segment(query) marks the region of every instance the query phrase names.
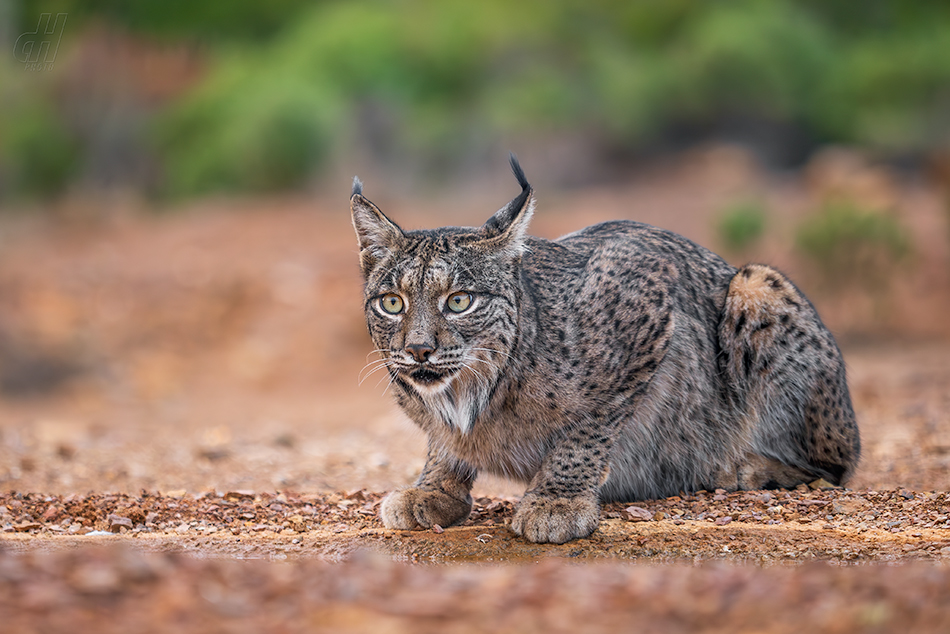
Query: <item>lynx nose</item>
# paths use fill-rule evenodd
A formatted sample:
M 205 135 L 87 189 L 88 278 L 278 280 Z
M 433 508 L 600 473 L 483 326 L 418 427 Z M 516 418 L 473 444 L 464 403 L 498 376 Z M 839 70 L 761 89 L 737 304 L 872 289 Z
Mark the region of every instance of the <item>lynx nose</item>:
M 427 361 L 429 357 L 435 350 L 433 347 L 427 344 L 409 344 L 404 347 L 418 363 L 423 363 Z

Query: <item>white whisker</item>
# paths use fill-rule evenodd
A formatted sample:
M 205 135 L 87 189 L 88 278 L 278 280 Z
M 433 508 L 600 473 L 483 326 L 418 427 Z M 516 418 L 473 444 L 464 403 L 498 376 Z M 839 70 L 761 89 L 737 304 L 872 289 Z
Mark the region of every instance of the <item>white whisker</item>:
M 392 363 L 390 359 L 381 359 L 383 360 L 378 360 L 368 363 L 360 372 L 358 378 L 358 385 L 362 385 L 365 380 L 382 368 L 391 367 Z
M 388 390 L 394 382 L 397 375 L 394 373 L 390 372 L 390 378 L 389 382 L 382 392 L 382 395 L 385 395 Z M 378 388 L 378 383 L 377 386 Z
M 466 354 L 463 358 L 462 365 L 472 373 L 476 378 L 480 380 L 482 389 L 486 391 L 490 391 L 492 380 L 492 376 L 496 376 L 493 371 L 497 369 L 495 365 L 485 360 Z M 474 361 L 481 362 L 489 367 L 492 372 L 486 374 L 478 370 L 468 362 L 473 362 Z
M 479 358 L 466 355 L 464 358 L 465 361 L 475 361 L 480 362 L 494 369 L 496 366 L 490 362 Z
M 367 354 L 364 359 L 368 359 L 369 356 L 373 354 L 386 354 L 390 352 L 389 350 L 381 349 L 378 348 L 373 350 L 368 353 Z
M 460 365 L 471 373 L 479 383 L 482 389 L 487 390 L 489 386 L 489 380 L 471 366 L 464 362 Z
M 472 351 L 482 351 L 501 355 L 510 360 L 511 355 L 505 352 L 498 350 L 480 347 L 474 347 L 469 349 Z
M 387 358 L 385 359 L 377 359 L 370 361 L 364 365 L 361 371 L 371 367 L 375 365 L 389 363 L 393 360 Z
M 371 372 L 380 367 L 391 364 L 391 360 L 387 359 L 383 359 L 381 360 L 377 360 L 367 363 L 360 371 L 358 376 L 362 377 L 364 373 L 368 371 Z
M 394 373 L 390 372 L 389 372 L 385 375 L 384 375 L 379 379 L 373 389 L 377 389 L 380 384 L 386 379 L 387 375 L 389 376 L 390 380 L 391 383 L 394 377 Z M 385 392 L 385 387 L 384 389 L 384 394 Z
M 379 369 L 382 369 L 382 366 L 381 368 L 377 368 L 377 370 L 363 378 L 363 381 L 358 385 L 362 385 L 362 382 L 365 382 L 371 375 L 376 373 Z

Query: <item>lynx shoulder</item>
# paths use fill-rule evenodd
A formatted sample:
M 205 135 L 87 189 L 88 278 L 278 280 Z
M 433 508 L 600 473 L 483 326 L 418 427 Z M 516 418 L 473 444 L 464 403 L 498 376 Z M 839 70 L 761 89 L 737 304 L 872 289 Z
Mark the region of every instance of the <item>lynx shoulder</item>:
M 362 184 L 355 180 L 351 208 L 365 282 L 364 311 L 381 366 L 389 373 L 396 402 L 428 436 L 427 462 L 415 485 L 389 494 L 380 508 L 385 526 L 404 529 L 464 522 L 473 504 L 469 492 L 480 470 L 523 481 L 527 486 L 511 527 L 530 541 L 562 543 L 597 529 L 600 501 L 648 499 L 705 488 L 789 487 L 821 477 L 838 485 L 852 476 L 861 450 L 840 350 L 808 300 L 781 272 L 755 263 L 737 270 L 708 250 L 676 234 L 637 222 L 617 221 L 595 225 L 553 241 L 530 237 L 526 230 L 535 207 L 535 194 L 514 157 L 511 166 L 523 191 L 479 227 L 405 231 L 362 195 Z

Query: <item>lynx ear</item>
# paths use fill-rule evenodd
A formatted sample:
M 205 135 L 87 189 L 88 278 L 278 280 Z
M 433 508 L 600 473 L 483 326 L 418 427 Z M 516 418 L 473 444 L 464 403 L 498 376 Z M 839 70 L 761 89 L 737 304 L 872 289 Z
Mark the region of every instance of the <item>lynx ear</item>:
M 364 276 L 368 276 L 377 263 L 395 249 L 404 236 L 400 227 L 389 219 L 371 202 L 362 195 L 362 183 L 358 178 L 354 178 L 352 194 L 350 200 L 353 225 L 357 235 L 359 244 L 361 266 Z
M 524 240 L 530 220 L 533 214 L 535 203 L 534 191 L 528 182 L 520 165 L 514 154 L 509 155 L 511 168 L 522 189 L 521 193 L 504 207 L 495 213 L 483 226 L 481 230 L 486 236 L 486 241 L 496 248 L 502 249 L 519 257 L 525 250 Z

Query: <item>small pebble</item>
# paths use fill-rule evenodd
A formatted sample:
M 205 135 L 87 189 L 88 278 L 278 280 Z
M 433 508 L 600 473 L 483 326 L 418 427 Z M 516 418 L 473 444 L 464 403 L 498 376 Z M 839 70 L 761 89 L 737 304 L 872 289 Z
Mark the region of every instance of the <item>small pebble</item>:
M 120 532 L 122 528 L 129 529 L 133 529 L 133 523 L 131 519 L 126 517 L 111 514 L 106 518 L 110 526 L 110 530 L 114 533 Z
M 14 526 L 15 532 L 28 532 L 34 529 L 40 528 L 41 524 L 34 522 L 22 522 Z
M 648 521 L 654 519 L 654 513 L 644 508 L 636 506 L 631 506 L 624 509 L 621 513 L 624 519 L 635 522 L 642 521 Z

